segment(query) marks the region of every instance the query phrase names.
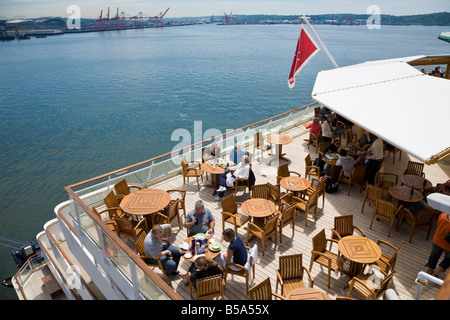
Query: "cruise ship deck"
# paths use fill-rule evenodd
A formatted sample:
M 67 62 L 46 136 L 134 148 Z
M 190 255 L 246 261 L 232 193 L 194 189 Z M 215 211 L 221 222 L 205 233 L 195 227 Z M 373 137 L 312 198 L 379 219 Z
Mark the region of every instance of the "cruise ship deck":
M 375 241 L 382 239 L 396 246 L 404 241 L 404 246 L 399 254 L 395 268 L 396 273 L 390 287 L 401 297 L 409 300 L 414 299 L 418 286 L 415 282 L 418 272 L 427 270 L 425 266 L 432 247 L 432 239 L 436 225 L 432 228 L 429 240 L 426 240 L 427 229 L 416 229 L 411 244 L 408 241 L 411 228 L 405 221 L 398 232 L 394 226 L 390 237 L 388 237 L 389 224 L 387 222 L 374 220 L 372 229 L 369 228 L 373 210 L 373 205 L 366 205 L 363 214 L 361 210 L 364 193 L 359 192 L 359 184 L 352 185 L 350 196 L 347 195 L 347 184 L 342 183 L 337 193 L 325 195 L 325 204 L 322 208 L 322 198 L 319 199 L 319 207 L 316 221 L 311 213 L 308 218 L 308 224 L 305 228 L 304 214 L 297 211 L 295 223 L 295 233 L 292 237 L 291 227 L 286 227 L 283 231 L 283 243 L 276 246 L 273 239 L 267 240 L 265 253 L 262 257 L 260 240 L 254 237 L 249 240 L 249 247 L 258 242 L 259 253 L 254 280 L 250 287 L 269 277 L 271 281 L 273 291 L 275 291 L 276 273 L 279 256 L 302 253 L 303 257 L 303 265 L 309 269 L 312 246 L 312 238 L 324 228 L 328 239 L 331 235 L 334 221 L 333 217 L 352 214 L 354 218 L 354 224 L 362 229 L 367 237 Z M 313 145 L 308 149 L 306 140 L 309 134 L 302 123 L 284 132 L 294 138 L 293 142 L 282 147 L 290 163 L 289 170 L 305 174 L 305 158 L 309 153 L 314 160 L 317 156 Z M 222 230 L 221 203 L 214 200 L 213 189 L 207 186 L 208 182 L 204 181 L 198 192 L 195 178 L 186 183 L 186 211 L 192 210 L 196 201 L 200 199 L 204 201 L 206 208 L 210 209 L 216 219 L 215 234 L 221 238 Z M 327 269 L 314 262 L 311 272 L 314 280 L 314 287 L 323 290 L 332 298 L 347 295 L 348 289 L 344 287 L 350 279 L 347 275 L 331 272 L 331 287 L 327 288 Z M 424 171 L 428 180 L 434 185 L 450 180 L 450 160 L 448 159 L 433 165 L 425 165 Z M 226 299 L 242 300 L 248 298 L 245 288 L 245 278 L 228 275 L 224 294 Z M 252 167 L 256 177 L 256 184 L 276 183 L 276 167 L 257 163 L 253 158 Z M 381 172 L 390 172 L 402 175 L 409 160 L 418 161 L 404 152 L 400 161 L 397 153 L 394 165 L 392 155 L 386 155 Z M 183 178 L 181 174 L 150 186 L 166 190 L 182 188 Z M 189 289 L 178 276 L 170 277 L 172 288 L 185 299 L 191 299 Z M 172 225 L 172 243 L 179 246 L 186 237 L 186 228 L 180 228 L 176 221 Z M 420 299 L 427 300 L 435 299 L 441 287 L 430 282 L 422 291 Z M 242 188 L 237 194 L 237 203 L 249 199 L 248 189 L 244 192 Z M 179 269 L 181 274 L 186 273 L 191 263 L 181 258 Z M 238 229 L 238 234 L 245 243 L 246 231 L 245 226 Z M 358 299 L 363 298 L 352 292 L 351 297 Z M 223 246 L 222 253 L 226 248 L 226 243 L 222 241 Z M 161 270 L 155 269 L 156 274 L 161 275 Z M 359 128 L 354 127 L 352 132 L 358 132 Z M 232 226 L 226 223 L 225 228 Z M 228 190 L 224 196 L 230 195 Z M 335 244 L 333 250 L 338 251 Z M 268 157 L 267 151 L 263 157 Z M 183 221 L 183 214 L 179 211 Z

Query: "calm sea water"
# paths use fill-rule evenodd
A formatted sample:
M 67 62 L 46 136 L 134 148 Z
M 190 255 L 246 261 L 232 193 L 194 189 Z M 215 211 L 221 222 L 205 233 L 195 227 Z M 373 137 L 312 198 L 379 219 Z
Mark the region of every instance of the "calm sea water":
M 293 90 L 288 89 L 287 82 L 300 27 L 287 25 L 245 26 L 196 25 L 184 27 L 75 34 L 0 43 L 0 198 L 0 235 L 27 241 L 41 231 L 45 222 L 54 218 L 53 208 L 59 203 L 68 199 L 63 187 L 170 151 L 179 142 L 171 140 L 171 133 L 179 127 L 193 132 L 194 121 L 202 121 L 203 130 L 215 128 L 224 132 L 228 129 L 235 129 L 311 102 L 310 95 L 318 71 L 333 67 L 323 51 L 319 52 L 302 71 Z M 416 27 L 384 26 L 379 30 L 370 30 L 363 26 L 317 26 L 316 30 L 339 65 L 344 66 L 369 60 L 383 59 L 422 54 L 447 54 L 450 46 L 437 38 L 443 27 Z M 8 248 L 0 246 L 0 281 L 17 271 Z M 16 299 L 14 290 L 0 287 L 0 299 Z

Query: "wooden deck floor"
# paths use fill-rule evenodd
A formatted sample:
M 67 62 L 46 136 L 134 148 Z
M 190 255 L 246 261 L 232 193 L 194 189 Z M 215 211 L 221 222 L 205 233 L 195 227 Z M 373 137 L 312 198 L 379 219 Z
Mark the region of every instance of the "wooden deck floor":
M 254 285 L 269 277 L 275 291 L 276 272 L 279 256 L 299 253 L 303 254 L 303 264 L 309 269 L 313 237 L 324 228 L 326 232 L 326 236 L 330 238 L 335 216 L 354 214 L 354 225 L 363 229 L 367 237 L 375 241 L 383 239 L 397 246 L 403 241 L 405 245 L 399 255 L 395 269 L 396 273 L 391 288 L 396 290 L 397 294 L 406 299 L 413 299 L 417 289 L 417 285 L 414 281 L 419 271 L 426 271 L 425 267 L 432 245 L 433 228 L 430 239 L 426 241 L 426 230 L 419 229 L 415 232 L 412 243 L 408 243 L 410 227 L 404 222 L 399 232 L 394 227 L 390 237 L 387 236 L 389 225 L 383 221 L 374 221 L 372 231 L 369 227 L 373 206 L 366 206 L 364 213 L 360 213 L 364 194 L 359 192 L 359 185 L 354 185 L 351 190 L 351 195 L 347 196 L 347 185 L 343 184 L 336 194 L 326 194 L 324 208 L 320 198 L 317 221 L 310 215 L 307 228 L 304 224 L 304 216 L 297 213 L 295 231 L 293 238 L 290 227 L 285 229 L 283 237 L 283 243 L 275 247 L 272 240 L 267 241 L 265 257 L 259 249 L 259 259 L 257 263 Z M 294 142 L 282 148 L 290 162 L 289 169 L 301 173 L 304 177 L 305 167 L 305 158 L 310 151 L 311 158 L 315 159 L 317 155 L 313 147 L 308 151 L 305 140 L 309 134 L 302 126 L 290 130 L 286 133 L 294 137 Z M 202 186 L 199 192 L 194 178 L 186 186 L 187 191 L 186 204 L 187 211 L 193 210 L 195 201 L 199 199 L 205 201 L 205 206 L 211 210 L 216 220 L 215 234 L 221 236 L 222 231 L 221 204 L 213 199 L 213 188 Z M 347 295 L 347 290 L 343 288 L 350 277 L 332 273 L 331 288 L 327 288 L 327 270 L 314 263 L 311 273 L 314 279 L 314 287 L 321 289 L 333 298 Z M 450 161 L 446 160 L 438 164 L 425 167 L 426 178 L 434 184 L 446 181 L 450 178 Z M 248 299 L 245 291 L 245 280 L 240 277 L 233 277 L 229 276 L 225 290 L 225 299 Z M 256 177 L 256 184 L 262 184 L 267 182 L 276 183 L 276 168 L 264 164 L 260 165 L 254 162 L 253 167 Z M 382 171 L 396 173 L 400 175 L 404 170 L 409 159 L 418 161 L 403 152 L 401 161 L 396 157 L 395 165 L 392 164 L 392 155 L 385 159 Z M 183 180 L 180 175 L 153 186 L 162 189 L 176 189 L 182 187 Z M 184 285 L 180 278 L 172 276 L 172 286 L 184 299 L 191 299 L 188 287 Z M 173 226 L 173 245 L 180 245 L 186 237 L 186 229 L 180 229 L 175 221 Z M 421 300 L 435 299 L 439 289 L 438 285 L 430 284 L 422 290 Z M 180 273 L 185 273 L 191 264 L 182 259 L 179 267 Z M 241 190 L 238 194 L 237 201 L 241 202 L 248 199 L 248 193 Z M 245 243 L 246 229 L 240 228 L 238 233 Z M 256 241 L 261 249 L 259 239 L 252 238 L 248 245 L 253 245 Z M 352 293 L 352 297 L 361 298 L 357 295 Z M 159 274 L 160 270 L 154 270 Z

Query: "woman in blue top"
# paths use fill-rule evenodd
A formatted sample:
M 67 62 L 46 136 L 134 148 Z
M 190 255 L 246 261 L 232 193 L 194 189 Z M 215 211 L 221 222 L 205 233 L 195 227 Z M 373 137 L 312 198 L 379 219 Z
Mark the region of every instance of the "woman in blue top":
M 240 237 L 236 235 L 233 229 L 229 228 L 223 231 L 223 238 L 226 242 L 230 242 L 227 252 L 224 256 L 225 262 L 227 266 L 230 263 L 235 263 L 244 266 L 247 261 L 247 250 L 243 242 Z

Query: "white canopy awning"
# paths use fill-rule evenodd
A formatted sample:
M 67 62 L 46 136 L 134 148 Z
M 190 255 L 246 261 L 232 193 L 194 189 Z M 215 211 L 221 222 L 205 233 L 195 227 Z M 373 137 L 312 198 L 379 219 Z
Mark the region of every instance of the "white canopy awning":
M 450 215 L 450 196 L 440 193 L 435 192 L 427 196 L 427 203 L 433 208 L 437 210 L 442 212 L 449 213 Z
M 423 162 L 434 163 L 428 159 L 434 156 L 450 151 L 449 125 L 450 113 L 450 100 L 448 96 L 450 89 L 450 80 L 426 75 L 407 63 L 426 58 L 426 55 L 402 58 L 369 62 L 346 67 L 319 72 L 312 93 L 312 99 L 318 102 L 387 142 L 405 151 Z

